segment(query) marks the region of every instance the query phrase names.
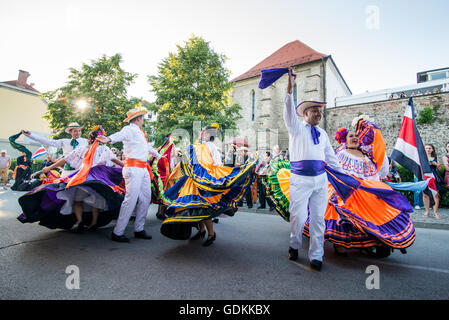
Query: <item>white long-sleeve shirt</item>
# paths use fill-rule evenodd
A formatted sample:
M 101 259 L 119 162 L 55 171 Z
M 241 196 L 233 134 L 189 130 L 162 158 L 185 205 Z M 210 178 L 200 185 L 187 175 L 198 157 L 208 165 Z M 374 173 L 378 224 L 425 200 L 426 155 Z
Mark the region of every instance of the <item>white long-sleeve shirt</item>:
M 54 140 L 50 139 L 31 133 L 29 136 L 29 138 L 40 143 L 45 146 L 51 146 L 62 149 L 64 158 L 66 156 L 74 150 L 73 146 L 70 143 L 72 139 L 62 139 Z M 87 139 L 81 137 L 75 140 L 79 143 L 78 144 L 75 148 L 82 147 L 89 145 Z
M 214 166 L 219 166 L 223 165 L 221 155 L 216 146 L 213 142 L 205 142 L 209 149 L 210 150 Z
M 339 171 L 343 172 L 330 143 L 328 135 L 323 129 L 316 127 L 320 133 L 319 142 L 318 144 L 314 144 L 310 124 L 304 121 L 300 121 L 297 116 L 292 94 L 287 94 L 285 99 L 284 120 L 286 126 L 289 133 L 289 145 L 290 161 L 315 160 L 325 161 L 330 167 Z
M 108 147 L 104 145 L 99 145 L 97 148 L 93 157 L 92 167 L 99 165 L 105 165 L 110 166 L 111 160 L 115 159 L 116 157 Z M 78 148 L 78 147 L 66 156 L 65 155 L 64 160 L 70 164 L 74 168 L 81 168 L 82 163 L 84 159 L 85 155 L 89 149 L 88 145 Z
M 148 154 L 151 154 L 157 158 L 161 158 L 161 156 L 152 146 L 147 140 L 143 132 L 138 126 L 132 123 L 127 126 L 123 127 L 122 130 L 109 136 L 111 140 L 110 143 L 113 144 L 119 142 L 123 142 L 123 153 L 126 158 L 135 159 L 143 161 L 147 161 Z

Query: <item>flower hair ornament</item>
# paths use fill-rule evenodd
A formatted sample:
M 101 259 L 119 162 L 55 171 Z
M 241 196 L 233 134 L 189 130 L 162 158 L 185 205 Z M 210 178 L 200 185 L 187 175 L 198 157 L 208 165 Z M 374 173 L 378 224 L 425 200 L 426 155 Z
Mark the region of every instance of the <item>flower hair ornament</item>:
M 338 143 L 339 144 L 345 143 L 348 132 L 346 128 L 341 128 L 336 132 L 335 139 Z
M 93 131 L 97 133 L 97 136 L 106 136 L 106 132 L 101 125 L 97 125 L 93 127 Z

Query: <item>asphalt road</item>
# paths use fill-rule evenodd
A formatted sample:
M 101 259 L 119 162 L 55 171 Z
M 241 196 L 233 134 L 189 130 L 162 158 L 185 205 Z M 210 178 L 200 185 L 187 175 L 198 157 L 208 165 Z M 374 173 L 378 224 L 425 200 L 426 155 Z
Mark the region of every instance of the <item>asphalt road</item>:
M 323 268 L 321 272 L 312 271 L 309 267 L 305 249 L 309 243 L 305 241 L 299 262 L 290 262 L 287 258 L 289 225 L 276 215 L 259 214 L 238 211 L 234 218 L 220 219 L 219 224 L 214 224 L 217 234 L 217 240 L 211 247 L 203 248 L 200 242 L 170 240 L 159 233 L 160 221 L 155 218 L 156 205 L 151 206 L 147 221 L 146 230 L 154 236 L 152 240 L 131 239 L 129 244 L 115 243 L 108 239 L 113 225 L 104 228 L 93 233 L 79 235 L 66 231 L 50 230 L 36 224 L 23 224 L 15 219 L 21 211 L 16 199 L 23 193 L 1 190 L 0 198 L 0 299 L 214 299 L 218 300 L 241 299 L 409 299 L 449 299 L 449 230 L 418 229 L 415 243 L 408 250 L 408 254 L 404 255 L 396 251 L 388 258 L 379 259 L 362 256 L 358 250 L 351 250 L 348 257 L 335 256 L 331 245 L 326 242 Z M 79 289 L 66 289 L 67 274 L 66 269 L 70 264 L 79 267 Z M 367 289 L 366 282 L 370 274 L 365 271 L 370 264 L 379 267 L 379 289 Z M 131 237 L 133 230 L 130 223 L 126 232 Z

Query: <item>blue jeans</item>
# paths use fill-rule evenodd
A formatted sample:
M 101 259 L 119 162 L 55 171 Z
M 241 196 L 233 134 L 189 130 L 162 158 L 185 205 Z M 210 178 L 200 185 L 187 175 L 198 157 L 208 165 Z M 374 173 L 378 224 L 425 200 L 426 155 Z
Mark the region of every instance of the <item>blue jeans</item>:
M 423 198 L 423 193 L 421 192 L 414 192 L 414 206 L 417 206 L 424 207 Z M 414 182 L 417 182 L 418 180 L 415 176 L 414 178 Z

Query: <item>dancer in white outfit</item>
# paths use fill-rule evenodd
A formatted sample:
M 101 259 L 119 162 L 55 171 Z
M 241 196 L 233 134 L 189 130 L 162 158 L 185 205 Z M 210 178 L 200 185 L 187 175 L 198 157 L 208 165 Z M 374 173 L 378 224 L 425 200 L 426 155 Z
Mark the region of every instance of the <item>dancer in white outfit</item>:
M 301 246 L 303 229 L 309 213 L 310 213 L 310 242 L 308 255 L 311 267 L 315 270 L 320 271 L 322 266 L 325 224 L 324 215 L 327 203 L 328 193 L 328 179 L 324 169 L 325 164 L 336 170 L 342 171 L 330 143 L 327 133 L 317 126 L 322 118 L 322 109 L 326 102 L 304 101 L 295 108 L 292 92 L 295 79 L 290 70 L 288 86 L 285 101 L 284 120 L 289 133 L 289 147 L 292 170 L 290 185 L 290 223 L 291 229 L 289 255 L 289 260 L 298 260 L 298 250 Z M 297 112 L 304 120 L 300 121 L 297 116 Z
M 127 112 L 127 118 L 123 121 L 131 123 L 120 131 L 107 137 L 101 136 L 97 138 L 100 142 L 107 143 L 112 143 L 123 142 L 123 151 L 126 158 L 123 170 L 123 176 L 126 186 L 126 192 L 124 201 L 122 203 L 118 220 L 111 237 L 112 241 L 123 242 L 129 242 L 129 239 L 124 234 L 125 229 L 134 210 L 136 211 L 136 217 L 134 225 L 134 234 L 136 238 L 151 239 L 152 237 L 145 232 L 144 227 L 148 211 L 151 201 L 151 169 L 147 162 L 149 152 L 158 159 L 162 157 L 152 146 L 148 141 L 142 128 L 144 121 L 144 115 L 149 112 L 141 108 L 142 109 L 133 109 Z
M 83 127 L 74 122 L 69 124 L 65 131 L 71 135 L 73 139 L 62 139 L 54 140 L 50 139 L 34 134 L 29 131 L 22 130 L 22 133 L 29 138 L 38 142 L 45 146 L 52 146 L 58 148 L 62 148 L 63 153 L 63 157 L 65 157 L 75 149 L 78 147 L 83 147 L 88 145 L 87 139 L 81 137 Z M 71 174 L 80 169 L 80 167 L 74 167 L 68 162 L 64 167 L 63 172 L 61 176 L 63 178 Z
M 60 213 L 64 215 L 70 215 L 74 211 L 77 221 L 76 225 L 72 228 L 77 232 L 82 232 L 86 230 L 96 230 L 99 211 L 103 211 L 108 209 L 107 203 L 106 199 L 97 193 L 93 188 L 85 186 L 75 186 L 61 191 L 56 194 L 57 198 L 61 200 L 66 200 L 61 209 Z M 60 159 L 50 166 L 43 168 L 41 172 L 46 173 L 55 168 L 63 166 L 67 163 L 74 167 L 81 168 L 84 159 L 87 153 L 95 141 L 97 136 L 104 133 L 97 130 L 89 133 L 88 140 L 88 145 L 77 148 L 64 157 Z M 102 165 L 106 165 L 111 162 L 123 167 L 122 161 L 118 160 L 109 148 L 103 145 L 99 145 L 95 150 L 91 167 Z M 83 212 L 92 212 L 92 219 L 91 224 L 87 227 L 82 220 Z

